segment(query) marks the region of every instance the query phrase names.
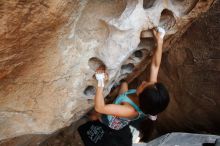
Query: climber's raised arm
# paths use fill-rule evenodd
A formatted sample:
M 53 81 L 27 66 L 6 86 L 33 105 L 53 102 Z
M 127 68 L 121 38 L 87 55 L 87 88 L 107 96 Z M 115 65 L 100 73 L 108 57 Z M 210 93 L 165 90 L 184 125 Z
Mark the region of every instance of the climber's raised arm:
M 94 99 L 95 101 L 95 110 L 99 113 L 103 114 L 116 116 L 118 117 L 131 118 L 136 117 L 138 113 L 137 114 L 136 110 L 127 105 L 108 104 L 105 104 L 104 98 L 103 95 L 104 82 L 105 78 L 105 73 L 102 71 L 98 71 L 96 74 L 96 78 L 98 82 L 98 85 L 96 89 L 96 94 Z
M 149 82 L 157 82 L 157 78 L 161 62 L 162 54 L 162 48 L 163 42 L 163 38 L 165 34 L 165 30 L 162 28 L 158 27 L 155 29 L 153 29 L 153 33 L 156 41 L 156 47 L 153 51 L 152 60 L 151 59 L 150 73 Z

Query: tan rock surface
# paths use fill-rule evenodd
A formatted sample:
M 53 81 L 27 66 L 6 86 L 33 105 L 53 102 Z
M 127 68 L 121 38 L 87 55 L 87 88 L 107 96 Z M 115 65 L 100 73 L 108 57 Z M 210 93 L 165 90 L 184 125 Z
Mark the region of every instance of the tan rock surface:
M 144 1 L 138 0 L 118 1 L 119 0 L 105 1 L 94 0 L 86 1 L 64 1 L 60 0 L 36 1 L 31 2 L 29 1 L 9 0 L 11 1 L 0 1 L 0 53 L 0 140 L 26 134 L 48 134 L 68 125 L 81 117 L 93 105 L 87 99 L 93 98 L 96 81 L 93 78 L 95 67 L 100 64 L 104 64 L 108 70 L 111 79 L 106 84 L 105 94 L 107 95 L 113 84 L 122 78 L 126 77 L 129 73 L 133 72 L 130 78 L 132 80 L 144 67 L 138 68 L 140 64 L 148 59 L 149 52 L 152 48 L 154 43 L 149 29 L 159 25 L 165 28 L 168 32 L 166 38 L 165 47 L 171 45 L 188 27 L 197 16 L 208 10 L 214 0 L 209 0 L 205 1 L 201 0 L 188 1 L 168 0 Z M 141 53 L 135 52 L 141 48 Z M 139 54 L 144 54 L 142 58 Z M 140 39 L 141 34 L 144 38 Z

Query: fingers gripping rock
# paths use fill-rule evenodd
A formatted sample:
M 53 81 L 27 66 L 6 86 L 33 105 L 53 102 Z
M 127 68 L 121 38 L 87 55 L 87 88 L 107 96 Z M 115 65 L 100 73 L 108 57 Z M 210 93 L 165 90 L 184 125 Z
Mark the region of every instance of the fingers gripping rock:
M 156 30 L 160 33 L 160 37 L 163 38 L 165 35 L 165 29 L 164 29 L 161 27 L 157 27 Z
M 98 82 L 98 87 L 104 87 L 104 85 L 105 73 L 96 73 L 95 75 L 96 79 Z

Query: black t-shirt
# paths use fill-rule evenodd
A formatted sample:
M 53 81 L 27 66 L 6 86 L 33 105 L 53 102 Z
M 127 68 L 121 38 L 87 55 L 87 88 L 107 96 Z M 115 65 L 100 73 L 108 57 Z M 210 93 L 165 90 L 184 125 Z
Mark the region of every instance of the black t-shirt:
M 86 146 L 132 146 L 132 135 L 129 126 L 127 126 L 123 128 L 120 130 L 116 130 L 112 129 L 107 126 L 103 124 L 99 121 L 90 121 L 80 126 L 78 129 L 80 135 L 85 145 Z

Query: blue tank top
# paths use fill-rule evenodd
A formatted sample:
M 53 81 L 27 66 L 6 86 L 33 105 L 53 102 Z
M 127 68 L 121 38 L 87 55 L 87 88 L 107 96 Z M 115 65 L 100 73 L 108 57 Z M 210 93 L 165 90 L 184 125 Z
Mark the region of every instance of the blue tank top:
M 103 123 L 112 129 L 119 130 L 123 128 L 129 124 L 130 122 L 138 119 L 145 116 L 144 115 L 144 114 L 138 106 L 128 97 L 127 96 L 127 95 L 136 93 L 136 90 L 135 89 L 131 89 L 126 92 L 118 96 L 113 103 L 114 104 L 121 104 L 122 102 L 126 102 L 130 104 L 139 114 L 137 118 L 130 120 L 132 119 L 118 117 L 110 115 L 104 115 L 101 117 L 102 121 L 102 123 Z

